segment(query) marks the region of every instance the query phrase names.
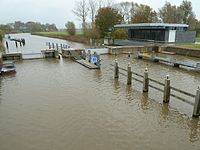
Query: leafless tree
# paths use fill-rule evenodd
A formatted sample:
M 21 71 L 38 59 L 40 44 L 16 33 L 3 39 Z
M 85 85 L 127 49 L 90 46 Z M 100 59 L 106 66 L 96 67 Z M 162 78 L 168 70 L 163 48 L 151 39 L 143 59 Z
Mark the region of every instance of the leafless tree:
M 80 1 L 76 1 L 75 6 L 76 7 L 72 10 L 75 15 L 82 21 L 82 25 L 84 31 L 85 29 L 86 19 L 88 15 L 89 10 L 87 5 L 86 0 L 78 0 Z
M 90 0 L 88 1 L 89 7 L 89 11 L 92 23 L 93 24 L 94 24 L 95 16 L 97 12 L 98 7 L 98 3 L 97 0 Z

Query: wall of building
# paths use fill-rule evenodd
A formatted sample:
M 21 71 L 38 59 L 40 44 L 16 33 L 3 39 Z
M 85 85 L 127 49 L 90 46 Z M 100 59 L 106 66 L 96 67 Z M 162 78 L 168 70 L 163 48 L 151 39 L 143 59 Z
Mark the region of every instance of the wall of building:
M 176 43 L 194 43 L 195 42 L 196 32 L 194 31 L 177 31 L 176 34 Z

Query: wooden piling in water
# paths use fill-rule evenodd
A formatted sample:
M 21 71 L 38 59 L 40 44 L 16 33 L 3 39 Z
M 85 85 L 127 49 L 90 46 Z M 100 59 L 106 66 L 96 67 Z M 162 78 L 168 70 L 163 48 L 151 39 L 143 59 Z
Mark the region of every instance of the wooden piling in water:
M 56 49 L 58 50 L 59 49 L 58 44 L 57 42 L 56 44 Z
M 18 45 L 17 41 L 15 41 L 16 49 L 18 46 Z
M 130 63 L 129 61 L 127 68 L 127 85 L 131 85 L 132 83 L 132 75 Z
M 165 81 L 164 92 L 163 99 L 163 103 L 169 103 L 170 99 L 170 82 L 169 75 L 167 75 Z
M 143 92 L 148 92 L 149 88 L 149 83 L 148 72 L 148 68 L 145 68 L 143 80 Z
M 193 110 L 193 117 L 199 117 L 200 115 L 200 85 L 197 89 L 196 93 L 195 102 Z
M 115 61 L 115 65 L 114 72 L 115 70 L 114 74 L 114 78 L 117 79 L 119 78 L 119 71 L 118 62 L 116 58 Z

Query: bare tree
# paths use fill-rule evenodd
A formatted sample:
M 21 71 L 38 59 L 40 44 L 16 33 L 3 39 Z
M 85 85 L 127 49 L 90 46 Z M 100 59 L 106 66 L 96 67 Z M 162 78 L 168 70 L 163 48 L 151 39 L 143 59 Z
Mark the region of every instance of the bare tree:
M 75 5 L 76 7 L 72 10 L 75 15 L 82 21 L 82 26 L 84 32 L 85 29 L 86 19 L 88 15 L 88 11 L 89 11 L 86 1 L 87 0 L 79 0 L 81 1 L 76 1 Z
M 98 3 L 97 0 L 90 0 L 88 1 L 89 7 L 89 11 L 92 23 L 93 24 L 94 24 L 95 16 L 97 12 L 98 7 Z

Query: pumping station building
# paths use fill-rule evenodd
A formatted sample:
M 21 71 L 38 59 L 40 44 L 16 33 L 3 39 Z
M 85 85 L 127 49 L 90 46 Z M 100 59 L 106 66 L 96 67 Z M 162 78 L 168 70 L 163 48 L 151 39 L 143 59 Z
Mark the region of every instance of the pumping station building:
M 114 29 L 124 29 L 128 30 L 128 40 L 133 41 L 149 42 L 162 43 L 193 43 L 195 42 L 196 32 L 194 31 L 188 31 L 188 25 L 184 24 L 177 24 L 159 23 L 141 23 L 137 24 L 122 24 L 116 25 L 115 24 Z

